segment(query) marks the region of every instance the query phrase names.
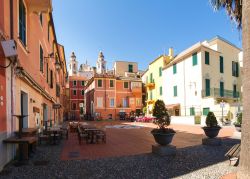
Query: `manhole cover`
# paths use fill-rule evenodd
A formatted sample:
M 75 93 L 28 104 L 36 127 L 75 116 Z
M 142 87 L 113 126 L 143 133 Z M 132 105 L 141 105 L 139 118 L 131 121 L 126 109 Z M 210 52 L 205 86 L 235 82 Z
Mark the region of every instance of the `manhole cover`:
M 43 160 L 41 161 L 35 161 L 32 163 L 36 166 L 43 166 L 48 165 L 49 161 Z
M 71 158 L 76 158 L 80 156 L 79 152 L 69 152 L 68 156 Z

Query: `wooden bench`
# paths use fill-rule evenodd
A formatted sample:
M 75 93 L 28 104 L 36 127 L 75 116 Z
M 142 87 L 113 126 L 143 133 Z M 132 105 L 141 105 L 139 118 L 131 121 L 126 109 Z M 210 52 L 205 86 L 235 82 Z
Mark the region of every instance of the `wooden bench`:
M 239 164 L 240 154 L 240 144 L 235 144 L 225 155 L 230 160 L 230 164 L 231 166 L 231 162 L 236 160 L 236 163 L 233 165 L 236 166 Z

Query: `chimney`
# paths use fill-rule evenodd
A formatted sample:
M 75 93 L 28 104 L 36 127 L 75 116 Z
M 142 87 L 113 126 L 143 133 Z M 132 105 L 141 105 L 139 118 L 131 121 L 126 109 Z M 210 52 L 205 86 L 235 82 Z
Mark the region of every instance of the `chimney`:
M 169 54 L 167 54 L 171 57 L 174 57 L 174 50 L 171 46 L 169 49 Z

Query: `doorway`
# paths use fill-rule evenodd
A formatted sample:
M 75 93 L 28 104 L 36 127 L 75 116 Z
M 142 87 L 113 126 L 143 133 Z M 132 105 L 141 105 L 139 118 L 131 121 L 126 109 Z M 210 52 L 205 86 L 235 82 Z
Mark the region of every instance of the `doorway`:
M 28 94 L 22 91 L 21 92 L 21 115 L 28 115 Z M 28 128 L 28 116 L 27 116 L 23 118 L 23 121 L 22 128 Z

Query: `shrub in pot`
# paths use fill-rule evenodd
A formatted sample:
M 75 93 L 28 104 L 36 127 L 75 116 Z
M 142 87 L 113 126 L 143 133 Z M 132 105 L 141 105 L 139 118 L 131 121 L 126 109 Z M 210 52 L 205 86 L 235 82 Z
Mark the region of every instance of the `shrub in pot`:
M 242 116 L 242 113 L 239 113 L 237 116 L 237 120 L 234 124 L 237 131 L 241 132 Z
M 212 138 L 218 137 L 217 136 L 221 128 L 218 124 L 217 120 L 213 112 L 209 112 L 206 118 L 206 125 L 207 126 L 203 127 L 203 129 L 207 137 Z
M 153 109 L 153 115 L 155 118 L 154 123 L 159 127 L 157 128 L 152 130 L 151 132 L 156 142 L 161 145 L 167 145 L 171 143 L 174 135 L 176 132 L 172 129 L 167 127 L 170 125 L 171 119 L 171 118 L 167 110 L 163 101 L 161 100 L 157 100 Z

